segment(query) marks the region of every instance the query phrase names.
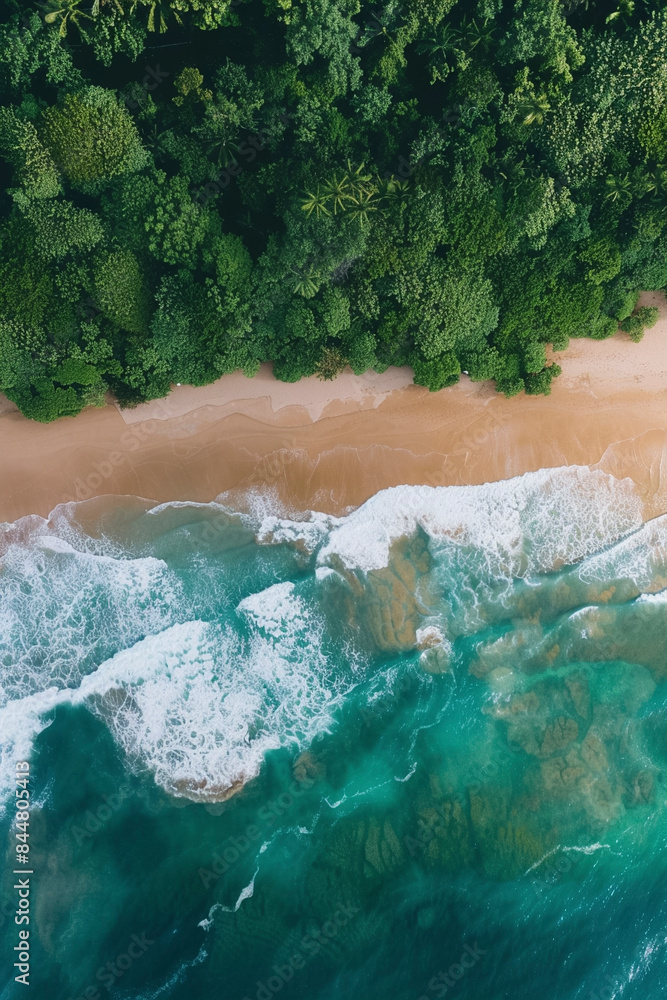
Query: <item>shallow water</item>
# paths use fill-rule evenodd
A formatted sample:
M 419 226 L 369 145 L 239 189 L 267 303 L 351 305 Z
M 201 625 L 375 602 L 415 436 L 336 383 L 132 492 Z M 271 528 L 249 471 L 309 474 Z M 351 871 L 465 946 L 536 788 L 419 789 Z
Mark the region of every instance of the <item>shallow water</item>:
M 84 997 L 267 1000 L 279 994 L 296 1000 L 466 998 L 659 998 L 667 982 L 667 687 L 667 516 L 642 525 L 641 506 L 631 482 L 572 467 L 478 488 L 405 487 L 385 491 L 344 519 L 309 513 L 289 521 L 258 496 L 243 513 L 217 505 L 171 504 L 148 510 L 138 501 L 59 507 L 50 520 L 26 518 L 0 532 L 0 786 L 5 806 L 14 797 L 14 762 L 31 761 L 31 995 L 56 1000 Z M 1 1000 L 25 995 L 13 978 L 14 836 L 8 808 L 1 819 L 7 852 L 0 901 Z

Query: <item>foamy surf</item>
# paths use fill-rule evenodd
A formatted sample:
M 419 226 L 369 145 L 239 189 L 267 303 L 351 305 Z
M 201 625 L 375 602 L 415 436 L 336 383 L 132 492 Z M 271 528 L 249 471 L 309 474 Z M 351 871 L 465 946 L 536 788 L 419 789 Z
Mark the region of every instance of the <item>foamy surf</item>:
M 130 757 L 138 758 L 154 773 L 156 781 L 171 793 L 201 800 L 221 799 L 257 775 L 267 751 L 285 746 L 304 747 L 318 732 L 328 729 L 342 690 L 342 683 L 334 681 L 317 646 L 317 632 L 310 643 L 296 650 L 288 632 L 276 643 L 257 633 L 242 641 L 231 629 L 198 621 L 176 626 L 119 654 L 83 682 L 77 699 L 95 699 L 118 741 Z M 110 694 L 117 705 L 107 706 Z
M 552 967 L 572 970 L 568 988 L 551 975 L 559 1000 L 611 995 L 611 980 L 656 997 L 664 981 L 664 844 L 666 840 L 665 732 L 667 517 L 641 525 L 641 505 L 630 483 L 568 468 L 471 489 L 405 487 L 387 491 L 347 517 L 279 517 L 267 497 L 237 513 L 219 504 L 126 504 L 91 522 L 90 509 L 61 508 L 48 522 L 31 517 L 0 533 L 0 726 L 4 791 L 13 797 L 15 759 L 31 760 L 31 843 L 38 875 L 34 930 L 38 994 L 79 997 L 135 935 L 151 946 L 114 989 L 147 997 L 209 997 L 223 982 L 230 995 L 252 999 L 283 991 L 312 996 L 311 977 L 332 971 L 321 1000 L 340 994 L 434 996 L 429 977 L 454 966 L 466 942 L 481 955 L 456 988 L 480 997 L 518 991 L 502 970 L 534 968 L 520 997 L 532 998 L 544 984 L 544 956 L 561 947 Z M 593 954 L 600 977 L 609 970 L 607 989 L 579 975 Z M 0 936 L 10 928 L 8 900 L 0 894 Z M 443 959 L 443 941 L 457 946 Z M 621 964 L 618 943 L 629 940 Z M 51 987 L 66 968 L 67 982 Z
M 143 515 L 150 526 L 145 540 L 131 552 L 112 537 L 88 538 L 72 519 L 74 505 L 60 508 L 50 520 L 26 518 L 3 533 L 0 628 L 3 769 L 8 769 L 17 752 L 29 757 L 31 743 L 62 702 L 83 705 L 103 717 L 128 758 L 151 772 L 158 784 L 172 794 L 197 799 L 220 800 L 258 774 L 267 753 L 285 747 L 306 748 L 316 735 L 331 728 L 342 699 L 359 680 L 369 643 L 355 649 L 355 621 L 342 638 L 345 666 L 334 656 L 330 628 L 339 607 L 377 621 L 370 635 L 382 650 L 415 648 L 422 670 L 440 674 L 454 668 L 454 642 L 527 603 L 514 584 L 575 563 L 567 583 L 574 599 L 594 583 L 620 577 L 633 580 L 638 593 L 658 590 L 665 571 L 667 518 L 642 527 L 640 499 L 631 481 L 573 466 L 477 487 L 399 487 L 383 491 L 345 518 L 311 512 L 298 521 L 267 515 L 265 507 L 240 516 L 218 504 L 162 504 Z M 253 590 L 253 575 L 239 576 L 238 560 L 220 545 L 210 556 L 187 526 L 206 524 L 207 514 L 214 519 L 216 543 L 243 523 L 254 526 L 253 566 L 275 581 Z M 159 524 L 179 534 L 186 556 L 181 567 L 172 566 Z M 402 539 L 421 539 L 420 546 L 398 550 Z M 269 572 L 264 567 L 270 550 L 278 560 Z M 135 536 L 140 540 L 142 521 L 137 518 Z M 344 590 L 343 604 L 331 603 Z M 248 546 L 244 535 L 233 543 Z
M 559 564 L 572 563 L 600 549 L 642 524 L 642 505 L 632 480 L 617 480 L 607 474 L 580 466 L 532 473 L 510 480 L 479 486 L 443 487 L 398 487 L 381 492 L 332 529 L 329 537 L 318 553 L 318 564 L 325 565 L 337 557 L 348 569 L 375 570 L 388 566 L 392 544 L 401 537 L 413 535 L 420 527 L 432 541 L 473 547 L 485 553 L 491 573 L 498 576 L 547 572 Z

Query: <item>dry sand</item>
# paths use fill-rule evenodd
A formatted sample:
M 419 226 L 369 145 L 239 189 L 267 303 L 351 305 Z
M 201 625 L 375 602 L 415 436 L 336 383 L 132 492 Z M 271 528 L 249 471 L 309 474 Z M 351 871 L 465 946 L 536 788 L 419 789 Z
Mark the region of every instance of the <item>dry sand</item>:
M 661 319 L 638 346 L 622 333 L 607 341 L 573 340 L 567 351 L 554 356 L 564 371 L 549 397 L 519 396 L 509 400 L 495 393 L 492 384 L 472 384 L 465 376 L 457 386 L 433 394 L 411 384 L 411 372 L 401 369 L 355 378 L 350 372 L 327 384 L 312 378 L 293 385 L 277 383 L 266 366 L 253 381 L 234 373 L 205 388 L 175 387 L 167 399 L 122 412 L 113 404 L 44 426 L 24 419 L 9 402 L 0 398 L 0 520 L 10 521 L 31 512 L 45 516 L 59 503 L 102 495 L 135 495 L 157 501 L 192 500 L 207 502 L 224 493 L 231 502 L 239 502 L 241 493 L 253 488 L 273 489 L 291 510 L 313 508 L 336 513 L 358 505 L 382 488 L 403 483 L 436 485 L 475 484 L 507 478 L 538 469 L 573 464 L 598 466 L 617 476 L 632 476 L 646 501 L 646 517 L 667 511 L 667 304 L 660 294 L 648 293 L 641 302 L 661 306 Z

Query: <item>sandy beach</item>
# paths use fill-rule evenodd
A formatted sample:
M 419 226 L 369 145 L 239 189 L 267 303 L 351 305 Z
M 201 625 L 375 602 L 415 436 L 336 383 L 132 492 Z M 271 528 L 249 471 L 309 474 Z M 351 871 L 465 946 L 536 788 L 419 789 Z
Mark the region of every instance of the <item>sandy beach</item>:
M 575 464 L 596 467 L 636 482 L 645 501 L 646 518 L 667 511 L 667 302 L 659 293 L 646 293 L 641 303 L 660 305 L 661 318 L 638 345 L 621 333 L 606 341 L 572 340 L 568 349 L 554 356 L 564 371 L 549 397 L 518 397 L 508 400 L 496 393 L 492 383 L 473 384 L 464 376 L 459 384 L 435 394 L 411 384 L 411 371 L 392 368 L 382 375 L 345 373 L 332 383 L 311 378 L 292 386 L 276 382 L 268 365 L 251 381 L 236 373 L 204 388 L 176 386 L 168 398 L 123 411 L 113 403 L 45 426 L 25 419 L 8 400 L 0 399 L 0 520 L 9 521 L 30 513 L 46 516 L 57 504 L 107 495 L 133 495 L 159 502 L 178 500 L 210 501 L 223 494 L 228 502 L 238 502 L 249 490 L 272 490 L 290 510 L 318 509 L 336 514 L 359 504 L 381 489 L 398 484 L 457 485 L 500 480 L 543 468 Z

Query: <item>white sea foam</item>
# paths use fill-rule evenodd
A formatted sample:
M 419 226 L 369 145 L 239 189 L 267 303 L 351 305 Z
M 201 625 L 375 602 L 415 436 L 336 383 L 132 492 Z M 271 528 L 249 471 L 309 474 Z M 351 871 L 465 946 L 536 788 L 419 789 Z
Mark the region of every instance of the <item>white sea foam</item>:
M 607 551 L 602 551 L 587 559 L 580 569 L 579 576 L 584 582 L 591 583 L 605 582 L 611 580 L 629 580 L 641 591 L 654 588 L 656 579 L 667 579 L 667 515 L 663 515 L 643 525 L 628 537 L 623 539 Z
M 267 751 L 288 745 L 304 746 L 319 732 L 331 727 L 333 710 L 341 699 L 346 684 L 335 679 L 322 652 L 315 619 L 294 593 L 292 584 L 280 584 L 241 602 L 239 608 L 253 628 L 250 638 L 244 642 L 231 628 L 196 621 L 174 626 L 117 654 L 82 682 L 72 701 L 93 704 L 109 723 L 116 738 L 131 758 L 137 759 L 152 770 L 157 782 L 172 793 L 196 799 L 208 799 L 256 776 Z
M 346 518 L 339 518 L 312 511 L 304 520 L 296 521 L 271 515 L 265 515 L 261 519 L 257 533 L 257 538 L 260 543 L 269 544 L 298 544 L 309 552 L 313 552 L 326 541 L 332 529 L 345 523 Z
M 226 906 L 220 903 L 215 904 L 209 909 L 208 917 L 199 922 L 198 926 L 207 932 L 214 923 L 214 916 L 217 911 L 234 913 L 238 911 L 244 901 L 253 896 L 256 876 L 259 872 L 259 867 L 255 871 L 251 880 L 241 891 L 234 906 Z
M 332 724 L 332 714 L 346 688 L 339 671 L 336 679 L 321 648 L 321 630 L 316 613 L 302 602 L 291 583 L 282 583 L 242 600 L 237 612 L 248 624 L 242 636 L 232 621 L 225 626 L 204 621 L 173 622 L 187 611 L 189 600 L 179 581 L 160 558 L 121 559 L 80 546 L 70 525 L 67 539 L 45 531 L 45 521 L 35 518 L 19 543 L 10 538 L 2 560 L 0 628 L 0 793 L 12 787 L 14 760 L 30 756 L 33 739 L 49 724 L 53 711 L 60 703 L 83 704 L 103 715 L 119 743 L 131 758 L 152 770 L 158 782 L 173 793 L 205 798 L 256 776 L 267 751 L 288 745 L 302 746 Z
M 667 604 L 667 590 L 663 590 L 654 594 L 643 594 L 635 600 L 637 604 L 656 604 L 660 605 Z
M 2 560 L 0 620 L 0 649 L 1 677 L 4 699 L 22 697 L 38 692 L 52 682 L 60 687 L 77 685 L 84 675 L 117 648 L 130 645 L 148 633 L 162 630 L 178 608 L 181 597 L 181 586 L 163 561 L 150 557 L 132 560 L 119 560 L 106 556 L 77 551 L 60 538 L 39 536 L 34 546 L 10 545 Z
M 296 629 L 284 629 L 275 641 L 256 633 L 245 646 L 231 630 L 199 621 L 174 626 L 115 655 L 82 680 L 79 688 L 52 689 L 13 701 L 1 710 L 4 793 L 12 787 L 14 761 L 29 756 L 32 740 L 49 722 L 44 719 L 59 704 L 85 705 L 102 716 L 131 760 L 152 771 L 156 781 L 172 794 L 205 800 L 257 775 L 267 751 L 287 745 L 307 745 L 317 733 L 331 728 L 332 712 L 342 697 L 343 686 L 327 676 L 326 664 L 315 645 L 297 641 Z
M 570 846 L 562 847 L 563 851 L 570 851 L 578 853 L 582 853 L 588 855 L 595 853 L 600 850 L 606 849 L 609 850 L 611 849 L 609 844 L 604 844 L 597 842 L 593 844 L 585 846 Z
M 318 566 L 340 560 L 346 568 L 369 572 L 389 565 L 391 545 L 401 537 L 413 535 L 421 527 L 432 541 L 472 547 L 485 554 L 491 574 L 520 576 L 547 571 L 560 564 L 576 562 L 642 525 L 642 506 L 634 484 L 585 467 L 569 467 L 565 469 L 545 470 L 502 482 L 469 487 L 397 487 L 380 492 L 351 515 L 330 526 L 328 538 L 318 553 Z M 298 534 L 299 524 L 291 525 L 291 531 Z M 283 523 L 283 537 L 288 537 L 288 527 Z
M 265 633 L 277 637 L 282 636 L 292 627 L 294 622 L 304 613 L 304 609 L 300 601 L 294 597 L 294 584 L 290 582 L 285 582 L 274 585 L 257 594 L 252 595 L 242 600 L 238 606 L 238 611 L 242 612 L 254 625 Z
M 291 544 L 316 554 L 316 579 L 325 586 L 333 579 L 329 571 L 369 573 L 391 566 L 394 543 L 424 533 L 433 563 L 430 583 L 442 594 L 441 619 L 450 641 L 486 626 L 494 615 L 503 615 L 517 578 L 524 580 L 586 559 L 637 529 L 642 525 L 642 503 L 632 480 L 618 480 L 602 471 L 575 466 L 536 472 L 502 482 L 466 487 L 401 486 L 382 491 L 348 516 L 338 518 L 311 513 L 308 520 L 291 521 L 286 519 L 262 516 L 256 533 L 259 542 Z
M 326 602 L 326 590 L 340 570 L 368 572 L 390 566 L 392 544 L 423 530 L 433 559 L 435 580 L 446 591 L 439 617 L 444 645 L 462 630 L 450 627 L 463 602 L 467 619 L 495 593 L 494 586 L 589 557 L 581 568 L 582 579 L 611 579 L 624 572 L 652 589 L 667 558 L 667 517 L 641 528 L 641 504 L 632 482 L 574 466 L 479 487 L 399 487 L 382 492 L 345 518 L 313 513 L 298 521 L 271 515 L 259 504 L 244 520 L 255 525 L 258 542 L 291 545 L 316 554 L 315 587 L 282 582 L 243 599 L 226 625 L 205 620 L 214 598 L 186 594 L 178 576 L 164 561 L 148 555 L 131 559 L 119 544 L 104 538 L 88 539 L 72 521 L 69 508 L 50 521 L 30 517 L 3 533 L 0 590 L 0 720 L 2 765 L 6 780 L 17 756 L 28 757 L 32 741 L 62 702 L 86 705 L 103 716 L 128 756 L 151 770 L 159 784 L 174 794 L 210 798 L 257 774 L 267 751 L 286 746 L 306 747 L 315 734 L 331 727 L 333 710 L 357 678 L 329 661 L 317 600 Z M 592 555 L 631 532 L 635 533 L 607 552 Z M 213 562 L 210 579 L 219 587 Z
M 0 709 L 0 814 L 9 795 L 13 795 L 15 784 L 15 762 L 29 759 L 32 751 L 33 741 L 38 734 L 50 725 L 48 714 L 67 694 L 52 688 L 17 701 L 10 701 Z
M 545 853 L 525 871 L 524 875 L 528 874 L 532 871 L 539 867 L 547 860 L 559 852 L 569 852 L 582 853 L 586 855 L 590 855 L 604 849 L 610 849 L 610 845 L 597 842 L 590 845 L 577 846 L 577 845 L 572 846 L 558 845 Z
M 83 678 L 119 647 L 131 645 L 151 631 L 162 631 L 182 604 L 181 586 L 163 561 L 154 558 L 118 559 L 104 553 L 105 543 L 81 536 L 61 517 L 59 523 L 67 539 L 50 531 L 45 519 L 33 517 L 14 525 L 4 541 L 0 575 L 0 797 L 12 786 L 14 761 L 30 756 L 34 739 L 50 722 L 54 707 L 68 700 Z M 86 550 L 87 544 L 98 549 L 97 554 Z
M 72 554 L 76 551 L 71 544 L 55 535 L 38 535 L 34 540 L 34 545 L 47 551 Z

